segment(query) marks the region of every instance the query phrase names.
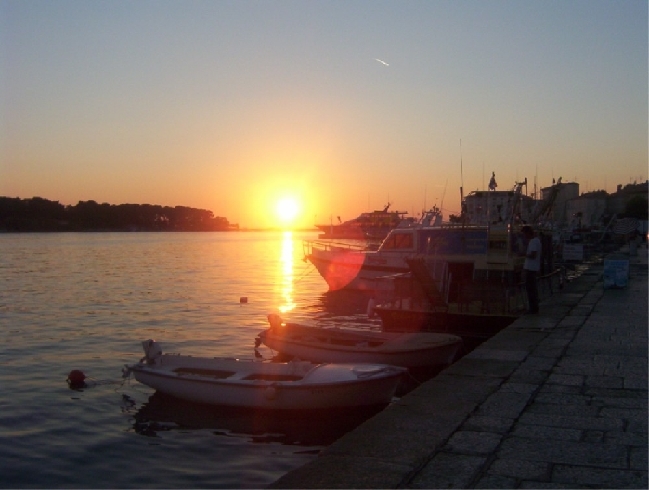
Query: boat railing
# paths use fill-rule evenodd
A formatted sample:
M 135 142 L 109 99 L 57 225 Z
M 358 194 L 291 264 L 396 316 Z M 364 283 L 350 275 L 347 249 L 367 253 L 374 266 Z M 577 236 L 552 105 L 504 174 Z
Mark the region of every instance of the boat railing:
M 376 248 L 366 243 L 337 242 L 329 240 L 303 240 L 303 252 L 305 257 L 311 255 L 314 249 L 318 249 L 320 251 L 326 251 L 330 252 L 337 251 L 353 251 L 358 252 L 362 251 L 375 250 Z
M 448 289 L 443 296 L 436 292 L 432 298 L 430 290 L 426 290 L 420 274 L 409 273 L 392 277 L 395 285 L 389 296 L 385 295 L 377 304 L 399 309 L 413 309 L 433 311 L 445 311 L 459 313 L 510 315 L 516 316 L 528 309 L 527 296 L 524 283 L 520 279 L 520 271 L 505 280 L 495 280 L 486 278 L 465 280 L 453 280 L 449 277 Z M 538 277 L 539 298 L 543 300 L 559 292 L 562 288 L 565 281 L 565 270 L 558 268 L 549 273 Z

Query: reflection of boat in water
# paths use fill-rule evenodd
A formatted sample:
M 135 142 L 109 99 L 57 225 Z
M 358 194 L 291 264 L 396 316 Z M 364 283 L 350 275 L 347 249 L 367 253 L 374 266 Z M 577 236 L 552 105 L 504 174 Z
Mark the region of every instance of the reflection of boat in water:
M 286 363 L 274 363 L 223 358 L 211 358 L 172 354 L 163 354 L 160 346 L 153 340 L 143 341 L 145 356 L 139 363 L 125 367 L 124 377 L 134 374 L 136 380 L 161 392 L 186 400 L 200 403 L 273 410 L 303 410 L 382 405 L 389 404 L 406 369 L 394 366 L 379 364 L 316 364 L 306 361 L 293 361 Z
M 408 367 L 448 366 L 455 360 L 462 346 L 462 339 L 451 334 L 428 333 L 398 333 L 342 328 L 322 328 L 292 323 L 284 323 L 278 315 L 270 314 L 269 319 L 270 327 L 259 333 L 257 341 L 282 354 L 314 362 L 351 363 L 377 363 Z
M 315 226 L 322 232 L 318 237 L 322 239 L 352 239 L 363 240 L 367 239 L 382 240 L 393 228 L 414 222 L 414 219 L 406 217 L 407 212 L 389 211 L 390 204 L 388 203 L 383 210 L 377 210 L 370 212 L 361 213 L 358 217 L 343 222 L 338 216 L 338 224 L 316 224 Z
M 240 438 L 257 444 L 280 444 L 294 446 L 327 446 L 377 413 L 382 409 L 376 407 L 319 411 L 274 412 L 192 403 L 156 391 L 134 414 L 134 430 L 141 435 L 153 437 L 168 431 L 211 430 L 213 435 L 221 437 Z

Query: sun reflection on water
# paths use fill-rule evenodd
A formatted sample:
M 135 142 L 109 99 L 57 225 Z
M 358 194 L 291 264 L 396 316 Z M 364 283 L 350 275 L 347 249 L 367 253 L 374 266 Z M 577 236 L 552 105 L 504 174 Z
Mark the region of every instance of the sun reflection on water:
M 284 232 L 281 247 L 281 255 L 280 259 L 281 273 L 281 290 L 284 303 L 278 308 L 281 313 L 285 313 L 294 310 L 296 306 L 293 300 L 293 281 L 294 277 L 293 262 L 293 256 L 294 252 L 293 247 L 293 236 L 291 231 Z

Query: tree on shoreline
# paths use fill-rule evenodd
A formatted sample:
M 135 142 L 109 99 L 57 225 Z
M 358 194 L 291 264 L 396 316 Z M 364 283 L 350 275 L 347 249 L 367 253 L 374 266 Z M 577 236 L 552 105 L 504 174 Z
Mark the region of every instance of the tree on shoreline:
M 225 217 L 215 217 L 212 211 L 182 206 L 173 207 L 147 204 L 126 204 L 114 205 L 106 203 L 99 204 L 95 201 L 81 201 L 77 204 L 64 206 L 57 201 L 52 201 L 38 197 L 27 199 L 0 197 L 0 231 L 23 232 L 46 231 L 226 231 L 238 229 L 238 225 L 231 225 Z

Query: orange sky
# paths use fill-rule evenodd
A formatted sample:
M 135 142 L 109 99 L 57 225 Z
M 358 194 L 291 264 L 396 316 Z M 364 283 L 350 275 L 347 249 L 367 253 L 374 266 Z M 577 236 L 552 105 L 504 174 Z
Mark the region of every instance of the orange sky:
M 3 2 L 0 6 L 2 25 L 2 129 L 0 133 L 0 195 L 25 198 L 37 196 L 70 204 L 89 199 L 112 204 L 143 203 L 204 208 L 248 228 L 279 226 L 276 201 L 290 195 L 302 204 L 294 225 L 302 227 L 343 219 L 392 203 L 392 208 L 418 215 L 425 206 L 443 205 L 445 217 L 460 210 L 460 192 L 485 188 L 494 170 L 500 190 L 512 188 L 517 180 L 528 178 L 530 188 L 550 185 L 553 178 L 579 182 L 583 191 L 602 189 L 612 192 L 617 184 L 647 180 L 647 4 L 643 1 L 497 2 L 252 2 L 111 2 L 109 10 L 104 3 L 62 1 L 49 3 Z

